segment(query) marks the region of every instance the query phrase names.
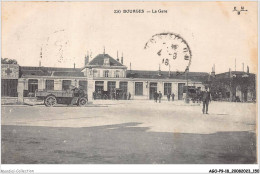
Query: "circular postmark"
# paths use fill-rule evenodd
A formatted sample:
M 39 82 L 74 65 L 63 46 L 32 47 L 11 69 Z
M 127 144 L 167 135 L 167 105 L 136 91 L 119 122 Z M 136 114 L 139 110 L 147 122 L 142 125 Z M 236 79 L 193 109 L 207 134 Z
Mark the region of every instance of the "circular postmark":
M 173 70 L 177 72 L 177 74 L 185 73 L 189 68 L 191 64 L 192 53 L 190 48 L 187 42 L 179 35 L 174 33 L 168 32 L 166 33 L 161 33 L 153 35 L 149 41 L 145 44 L 144 49 L 151 49 L 159 58 L 162 64 L 166 65 L 164 66 L 169 66 L 169 69 Z

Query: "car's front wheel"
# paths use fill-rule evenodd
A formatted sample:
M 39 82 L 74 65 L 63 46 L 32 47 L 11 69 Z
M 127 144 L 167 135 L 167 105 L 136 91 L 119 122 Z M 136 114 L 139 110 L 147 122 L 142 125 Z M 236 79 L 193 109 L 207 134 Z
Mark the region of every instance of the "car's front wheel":
M 86 106 L 88 101 L 87 100 L 84 96 L 83 98 L 80 98 L 78 104 L 80 106 Z

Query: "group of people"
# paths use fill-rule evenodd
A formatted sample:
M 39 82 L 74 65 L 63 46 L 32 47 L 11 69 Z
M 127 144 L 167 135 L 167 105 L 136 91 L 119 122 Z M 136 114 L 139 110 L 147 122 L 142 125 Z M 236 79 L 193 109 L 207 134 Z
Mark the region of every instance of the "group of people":
M 112 90 L 111 92 L 110 90 L 109 99 L 116 100 L 120 100 L 118 99 L 125 100 L 129 100 L 131 99 L 131 95 L 130 91 L 127 95 L 127 92 L 122 92 L 124 93 L 114 90 Z M 106 96 L 102 99 L 108 99 L 108 96 L 107 98 L 106 94 L 103 95 Z
M 156 90 L 154 93 L 154 100 L 155 102 L 159 101 L 159 103 L 161 103 L 162 95 L 161 91 L 160 90 L 158 94 Z M 172 94 L 168 93 L 167 94 L 167 100 L 170 101 L 171 97 L 173 102 L 174 100 L 175 95 L 173 92 Z
M 116 100 L 130 100 L 131 98 L 131 93 L 129 92 L 130 93 L 125 92 L 121 92 L 117 90 L 105 91 L 97 90 L 99 91 L 94 91 L 93 94 L 93 98 L 94 100 L 98 99 L 102 99 L 107 100 L 107 99 Z
M 167 94 L 167 99 L 169 102 L 171 97 L 172 97 L 172 101 L 174 101 L 175 94 L 173 92 L 172 94 L 168 93 Z
M 208 114 L 208 110 L 209 102 L 211 102 L 211 95 L 208 89 L 208 86 L 207 88 L 206 86 L 205 91 L 204 90 L 201 94 L 201 99 L 203 103 L 203 107 L 202 110 L 203 114 Z M 154 100 L 155 102 L 159 101 L 159 103 L 161 103 L 162 95 L 161 91 L 160 90 L 158 94 L 156 90 L 154 93 Z M 172 97 L 172 101 L 174 101 L 175 94 L 174 93 L 170 94 L 171 93 L 167 93 L 167 100 L 170 101 L 170 97 Z
M 84 90 L 83 86 L 76 87 L 74 86 L 70 86 L 70 90 L 72 91 L 72 97 L 67 99 L 66 103 L 68 104 L 66 105 L 72 105 L 76 103 L 77 103 L 78 99 L 82 97 L 85 97 L 88 101 L 88 96 L 86 92 Z
M 161 102 L 162 94 L 160 90 L 158 94 L 156 90 L 154 93 L 154 97 L 153 95 L 154 99 L 154 100 L 156 103 L 158 99 L 160 104 Z

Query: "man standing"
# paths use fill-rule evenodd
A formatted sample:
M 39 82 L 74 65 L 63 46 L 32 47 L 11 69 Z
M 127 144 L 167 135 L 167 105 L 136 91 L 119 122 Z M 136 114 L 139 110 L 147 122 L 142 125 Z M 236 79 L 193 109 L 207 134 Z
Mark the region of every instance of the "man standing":
M 159 99 L 159 103 L 161 103 L 162 94 L 160 90 L 158 95 Z
M 174 101 L 175 94 L 173 92 L 171 96 L 172 96 L 172 101 Z
M 167 100 L 170 101 L 170 97 L 171 95 L 168 91 L 167 96 Z
M 208 107 L 209 103 L 211 100 L 211 95 L 209 91 L 208 92 L 208 87 L 206 87 L 205 90 L 202 95 L 203 107 L 202 111 L 204 115 L 205 111 L 205 106 L 206 108 L 206 114 L 208 114 Z

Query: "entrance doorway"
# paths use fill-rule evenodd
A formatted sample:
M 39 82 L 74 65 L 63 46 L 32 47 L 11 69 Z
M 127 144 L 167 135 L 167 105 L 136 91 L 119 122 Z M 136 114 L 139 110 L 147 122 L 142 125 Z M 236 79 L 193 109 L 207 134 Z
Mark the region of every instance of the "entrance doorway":
M 95 84 L 95 91 L 93 95 L 94 99 L 102 99 L 103 97 L 104 83 L 103 81 L 96 81 Z
M 38 90 L 38 79 L 29 79 L 28 82 L 28 93 L 29 91 L 28 95 L 29 97 L 33 97 L 35 93 L 36 90 Z
M 128 82 L 120 82 L 119 85 L 119 87 L 121 91 L 119 92 L 121 92 L 119 100 L 120 99 L 127 100 L 127 90 Z
M 17 90 L 18 80 L 16 79 L 1 79 L 1 96 L 4 97 L 2 96 L 17 97 L 18 95 Z
M 185 84 L 186 83 L 178 83 L 178 100 L 182 100 L 183 98 L 183 91 Z
M 109 99 L 115 99 L 116 97 L 116 90 L 115 92 L 116 86 L 116 82 L 114 81 L 108 81 L 107 84 L 108 98 Z
M 150 83 L 149 94 L 149 99 L 152 100 L 154 99 L 154 93 L 157 92 L 157 83 Z

